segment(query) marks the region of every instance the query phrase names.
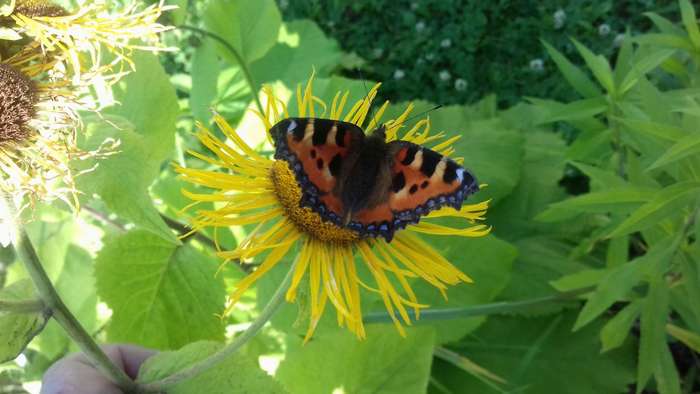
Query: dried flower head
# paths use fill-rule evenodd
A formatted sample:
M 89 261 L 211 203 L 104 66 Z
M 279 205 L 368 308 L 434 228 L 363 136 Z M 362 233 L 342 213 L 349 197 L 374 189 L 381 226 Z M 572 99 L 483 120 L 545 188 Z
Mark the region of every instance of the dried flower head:
M 156 22 L 162 13 L 175 7 L 164 5 L 162 1 L 142 9 L 140 2 L 135 2 L 121 10 L 114 12 L 104 2 L 87 2 L 74 12 L 70 12 L 48 1 L 36 0 L 19 0 L 9 17 L 12 22 L 11 26 L 20 34 L 31 38 L 38 42 L 46 55 L 51 56 L 70 65 L 74 81 L 80 80 L 83 73 L 99 74 L 104 76 L 109 72 L 115 73 L 114 80 L 123 74 L 124 69 L 134 69 L 129 54 L 134 50 L 150 50 L 154 51 L 170 49 L 162 47 L 159 43 L 159 34 L 171 28 Z M 108 55 L 102 52 L 107 51 Z

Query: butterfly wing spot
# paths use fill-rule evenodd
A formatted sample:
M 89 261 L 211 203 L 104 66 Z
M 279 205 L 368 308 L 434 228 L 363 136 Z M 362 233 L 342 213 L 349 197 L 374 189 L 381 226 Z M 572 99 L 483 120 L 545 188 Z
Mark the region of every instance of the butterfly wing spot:
M 323 170 L 324 164 L 323 160 L 322 158 L 318 158 L 316 162 L 316 165 L 319 170 Z
M 428 177 L 432 177 L 440 163 L 444 163 L 442 160 L 443 156 L 431 150 L 425 149 L 421 149 L 421 157 L 420 170 L 424 175 Z
M 391 189 L 393 193 L 398 193 L 404 188 L 406 184 L 406 180 L 403 171 L 399 171 L 399 172 L 395 174 L 392 180 L 392 187 Z
M 316 151 L 315 149 L 311 149 L 310 154 L 311 158 L 315 159 L 317 155 Z
M 428 187 L 429 185 L 429 181 L 425 180 L 427 181 L 423 181 L 422 185 L 421 183 L 421 188 L 424 189 Z
M 329 164 L 329 169 L 330 173 L 333 177 L 337 177 L 340 173 L 342 164 L 342 158 L 340 154 L 338 152 L 333 158 Z
M 410 195 L 411 194 L 415 194 L 418 190 L 418 185 L 414 184 L 414 186 L 413 184 L 409 190 Z

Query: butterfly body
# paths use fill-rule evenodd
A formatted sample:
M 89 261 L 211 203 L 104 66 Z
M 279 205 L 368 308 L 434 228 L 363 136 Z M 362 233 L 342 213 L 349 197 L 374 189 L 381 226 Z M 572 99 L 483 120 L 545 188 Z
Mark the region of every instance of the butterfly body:
M 465 197 L 478 190 L 478 185 L 473 175 L 453 161 L 427 148 L 405 141 L 386 142 L 384 127 L 379 127 L 368 136 L 357 126 L 350 123 L 328 119 L 310 118 L 287 118 L 272 126 L 271 133 L 275 142 L 275 158 L 287 161 L 294 172 L 302 192 L 301 205 L 309 207 L 324 218 L 336 224 L 358 232 L 360 236 L 383 237 L 390 242 L 395 231 L 417 222 L 423 215 L 447 205 L 459 210 Z

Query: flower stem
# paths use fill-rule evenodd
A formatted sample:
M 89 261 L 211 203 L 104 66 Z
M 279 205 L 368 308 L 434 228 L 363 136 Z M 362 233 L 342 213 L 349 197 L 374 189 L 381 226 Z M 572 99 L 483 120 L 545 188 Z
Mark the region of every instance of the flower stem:
M 497 314 L 513 313 L 522 312 L 534 307 L 561 303 L 566 302 L 578 296 L 589 292 L 595 289 L 594 285 L 560 293 L 555 295 L 518 301 L 509 301 L 492 303 L 460 308 L 449 308 L 420 311 L 420 320 L 417 322 L 440 320 L 447 320 Z M 365 315 L 363 321 L 368 324 L 375 323 L 388 323 L 392 321 L 391 317 L 385 312 L 378 312 Z M 414 311 L 407 311 L 412 319 L 416 318 Z
M 296 263 L 296 260 L 291 266 L 285 278 L 261 313 L 243 333 L 226 346 L 210 356 L 190 366 L 190 367 L 160 380 L 148 383 L 142 383 L 140 386 L 148 392 L 161 392 L 183 381 L 193 378 L 202 373 L 214 367 L 225 360 L 240 349 L 244 345 L 256 336 L 256 335 L 271 318 L 283 303 L 285 299 L 285 294 L 291 283 Z
M 177 27 L 184 30 L 189 30 L 209 37 L 215 40 L 225 47 L 236 59 L 250 88 L 256 105 L 258 110 L 261 114 L 264 114 L 263 107 L 258 97 L 258 88 L 253 79 L 247 64 L 245 60 L 236 48 L 220 36 L 207 30 L 192 26 L 186 25 L 182 25 Z
M 0 300 L 0 312 L 19 313 L 35 313 L 43 311 L 47 309 L 42 301 L 38 299 L 34 300 L 21 300 L 17 301 L 5 300 Z
M 20 259 L 24 264 L 27 271 L 36 288 L 41 299 L 45 306 L 49 308 L 57 321 L 92 363 L 111 380 L 126 392 L 139 392 L 136 384 L 123 370 L 118 367 L 109 359 L 67 307 L 56 291 L 46 273 L 32 244 L 26 232 L 17 219 L 17 212 L 13 202 L 9 196 L 5 194 L 4 201 L 7 207 L 7 221 L 11 227 L 14 247 Z

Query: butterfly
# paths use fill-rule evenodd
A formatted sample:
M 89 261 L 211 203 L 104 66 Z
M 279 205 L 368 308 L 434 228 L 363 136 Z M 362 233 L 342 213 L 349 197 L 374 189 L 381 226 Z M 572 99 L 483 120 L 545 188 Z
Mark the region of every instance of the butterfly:
M 270 131 L 275 143 L 275 159 L 287 161 L 302 191 L 301 206 L 309 207 L 324 219 L 356 232 L 362 237 L 382 237 L 390 242 L 396 231 L 419 221 L 421 217 L 444 206 L 451 206 L 459 211 L 465 198 L 480 189 L 473 174 L 452 160 L 428 148 L 406 141 L 386 141 L 386 129 L 383 124 L 368 135 L 357 125 L 336 120 L 316 118 L 287 118 L 274 125 Z

